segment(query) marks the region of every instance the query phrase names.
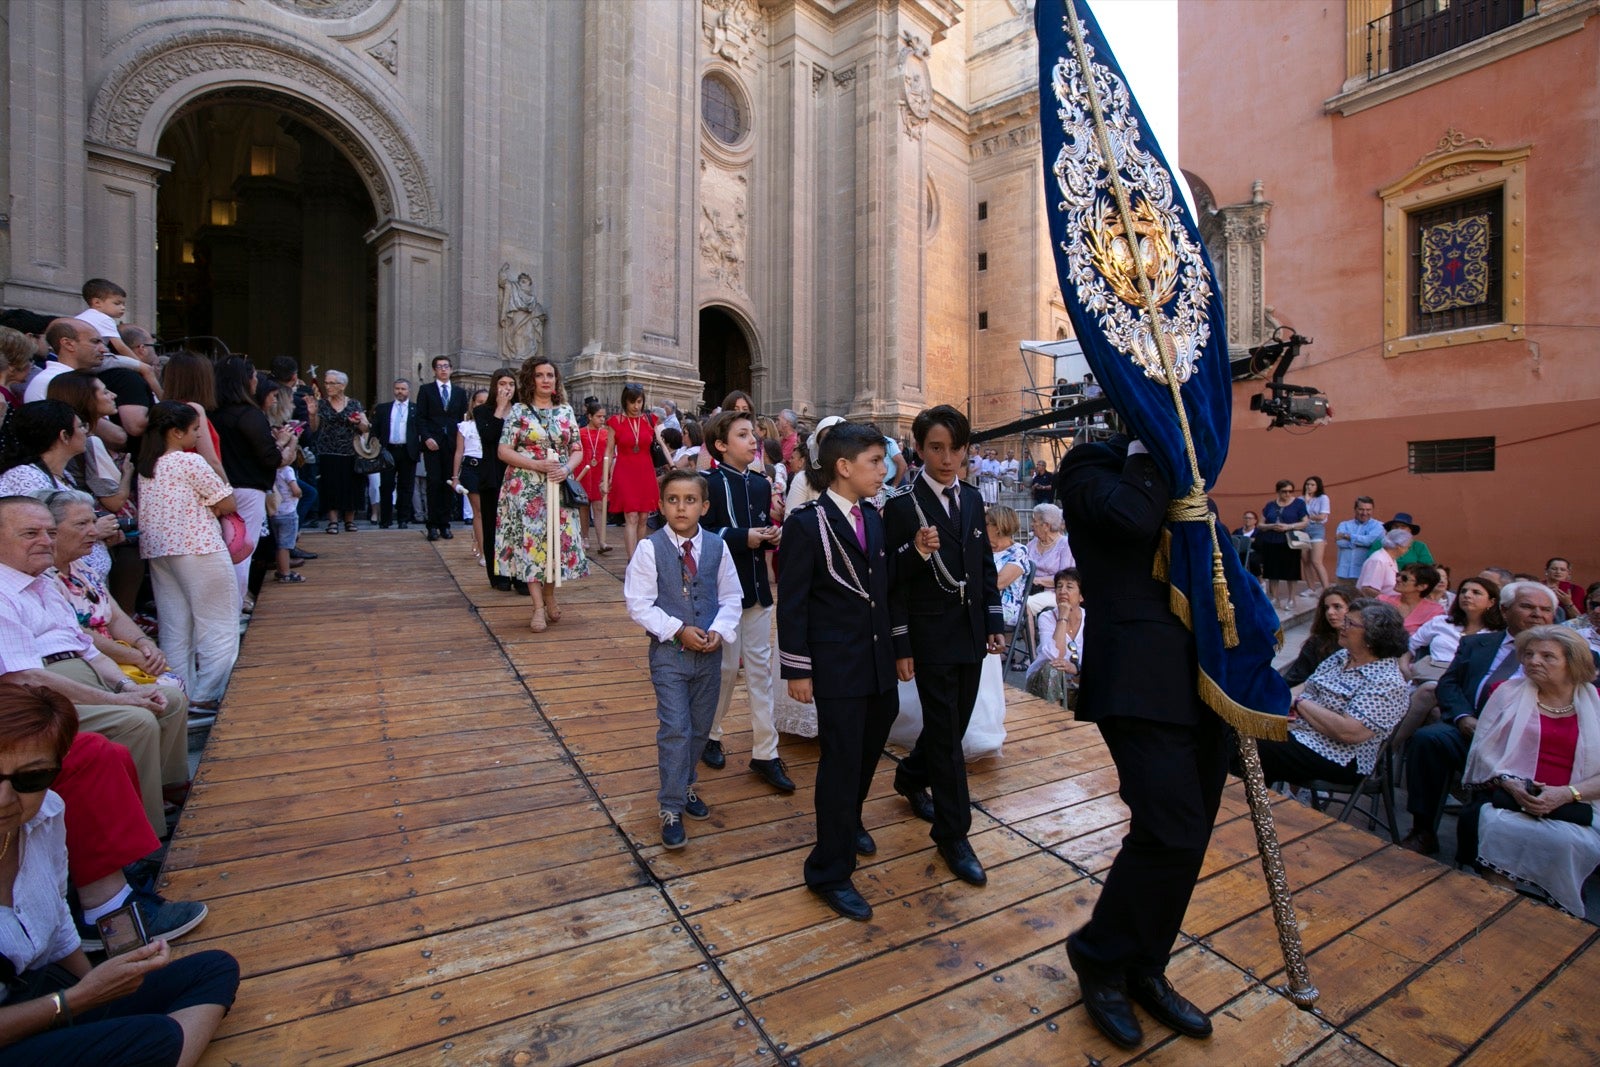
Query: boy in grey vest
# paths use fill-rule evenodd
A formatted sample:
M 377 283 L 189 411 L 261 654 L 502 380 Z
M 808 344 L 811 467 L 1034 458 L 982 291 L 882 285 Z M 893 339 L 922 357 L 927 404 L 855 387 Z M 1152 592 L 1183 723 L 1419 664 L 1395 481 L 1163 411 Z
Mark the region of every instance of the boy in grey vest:
M 670 470 L 660 481 L 660 508 L 667 525 L 639 543 L 625 573 L 624 596 L 629 616 L 651 635 L 649 660 L 660 725 L 657 735 L 660 786 L 658 797 L 663 847 L 676 850 L 687 843 L 682 818 L 708 819 L 710 811 L 694 790 L 697 761 L 706 744 L 719 700 L 722 643 L 736 641 L 743 597 L 736 569 L 720 538 L 699 527 L 709 507 L 706 479 L 696 471 Z

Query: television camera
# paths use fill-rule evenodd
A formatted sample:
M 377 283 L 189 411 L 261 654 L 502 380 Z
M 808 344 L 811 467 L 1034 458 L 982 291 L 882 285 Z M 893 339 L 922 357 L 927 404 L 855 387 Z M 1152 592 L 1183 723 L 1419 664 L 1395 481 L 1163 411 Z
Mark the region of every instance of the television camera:
M 1274 331 L 1272 340 L 1249 350 L 1248 373 L 1253 376 L 1263 375 L 1275 366 L 1272 377 L 1265 385 L 1267 392 L 1252 396 L 1250 410 L 1261 412 L 1270 418 L 1269 428 L 1293 425 L 1310 425 L 1332 418 L 1332 408 L 1327 396 L 1315 387 L 1289 384 L 1285 380 L 1287 372 L 1303 346 L 1313 344 L 1313 339 L 1300 335 L 1291 328 L 1284 326 Z

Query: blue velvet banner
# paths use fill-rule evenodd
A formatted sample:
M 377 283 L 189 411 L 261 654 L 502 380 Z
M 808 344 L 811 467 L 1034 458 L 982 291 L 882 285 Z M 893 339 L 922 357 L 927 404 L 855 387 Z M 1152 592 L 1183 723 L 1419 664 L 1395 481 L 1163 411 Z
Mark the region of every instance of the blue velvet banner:
M 1194 631 L 1200 658 L 1199 694 L 1223 719 L 1253 737 L 1284 738 L 1289 689 L 1270 665 L 1279 640 L 1278 616 L 1257 582 L 1244 571 L 1225 529 L 1204 511 L 1202 493 L 1211 488 L 1226 459 L 1231 419 L 1231 381 L 1221 295 L 1201 237 L 1151 132 L 1084 0 L 1038 0 L 1035 17 L 1040 49 L 1041 129 L 1048 215 L 1059 284 L 1074 330 L 1098 382 L 1132 433 L 1145 443 L 1188 508 L 1169 521 L 1170 551 L 1166 559 L 1174 610 Z M 1187 441 L 1168 377 L 1176 380 L 1187 421 Z M 1075 9 L 1081 44 L 1074 37 L 1068 6 Z M 1119 183 L 1106 167 L 1107 146 Z M 1164 360 L 1157 329 L 1169 346 Z M 1226 588 L 1221 613 L 1217 593 Z

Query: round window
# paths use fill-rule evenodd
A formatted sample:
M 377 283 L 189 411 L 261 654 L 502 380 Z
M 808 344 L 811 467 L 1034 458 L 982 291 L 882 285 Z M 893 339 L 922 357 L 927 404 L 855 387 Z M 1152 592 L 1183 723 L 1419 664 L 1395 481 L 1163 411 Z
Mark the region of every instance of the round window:
M 730 80 L 719 73 L 709 73 L 702 80 L 702 118 L 710 133 L 724 144 L 733 145 L 741 141 L 747 132 L 747 117 L 738 92 Z

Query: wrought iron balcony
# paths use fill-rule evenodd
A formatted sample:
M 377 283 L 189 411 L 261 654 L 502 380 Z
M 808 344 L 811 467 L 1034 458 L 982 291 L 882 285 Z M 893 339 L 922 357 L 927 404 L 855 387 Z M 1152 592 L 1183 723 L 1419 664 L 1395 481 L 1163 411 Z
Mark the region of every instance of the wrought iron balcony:
M 1454 50 L 1519 22 L 1524 16 L 1525 0 L 1415 0 L 1402 4 L 1397 1 L 1392 11 L 1367 23 L 1366 76 L 1370 80 Z

